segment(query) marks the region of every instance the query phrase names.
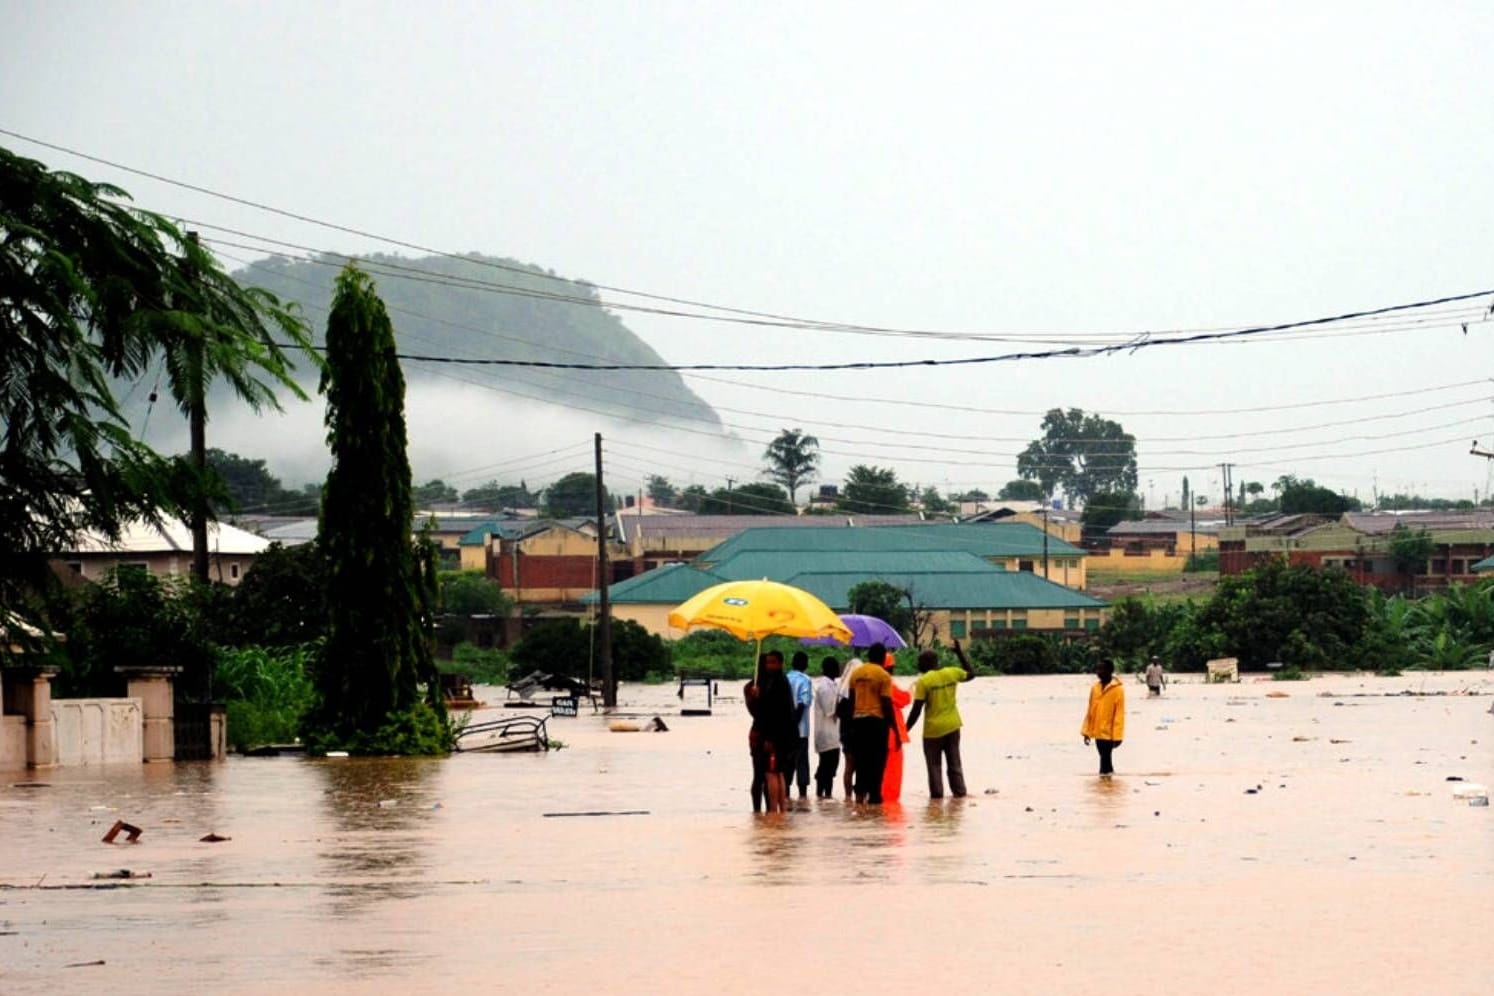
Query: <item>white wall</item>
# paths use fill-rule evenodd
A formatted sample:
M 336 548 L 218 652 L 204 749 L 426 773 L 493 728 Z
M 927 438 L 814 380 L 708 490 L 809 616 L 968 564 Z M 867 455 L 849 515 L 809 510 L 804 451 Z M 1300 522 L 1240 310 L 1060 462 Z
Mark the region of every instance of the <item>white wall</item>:
M 143 714 L 140 700 L 136 698 L 110 698 L 106 699 L 73 699 L 53 700 L 51 704 L 56 745 L 56 763 L 61 766 L 97 765 L 115 763 L 141 763 L 143 755 Z

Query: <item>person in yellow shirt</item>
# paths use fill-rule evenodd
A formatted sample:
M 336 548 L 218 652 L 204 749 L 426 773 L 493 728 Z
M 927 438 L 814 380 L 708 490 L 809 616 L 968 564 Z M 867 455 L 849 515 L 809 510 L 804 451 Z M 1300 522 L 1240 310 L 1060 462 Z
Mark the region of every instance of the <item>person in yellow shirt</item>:
M 921 652 L 918 659 L 919 677 L 914 683 L 912 692 L 913 706 L 907 721 L 907 728 L 912 729 L 927 706 L 927 715 L 923 731 L 923 748 L 927 769 L 930 799 L 942 799 L 944 792 L 943 767 L 947 764 L 951 794 L 958 799 L 967 795 L 960 752 L 960 734 L 962 722 L 957 706 L 956 697 L 959 684 L 974 678 L 973 671 L 957 637 L 952 646 L 961 666 L 938 668 L 938 654 L 931 650 Z
M 1095 673 L 1098 680 L 1090 692 L 1088 707 L 1081 731 L 1086 747 L 1093 741 L 1098 751 L 1101 777 L 1108 778 L 1113 774 L 1112 752 L 1124 740 L 1125 698 L 1123 683 L 1114 676 L 1113 662 L 1103 658 L 1096 666 Z

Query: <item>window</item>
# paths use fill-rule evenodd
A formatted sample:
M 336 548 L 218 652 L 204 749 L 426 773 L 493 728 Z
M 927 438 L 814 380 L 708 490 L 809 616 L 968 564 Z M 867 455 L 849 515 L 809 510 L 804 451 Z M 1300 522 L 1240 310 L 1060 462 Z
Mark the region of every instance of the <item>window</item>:
M 966 622 L 963 620 L 951 620 L 949 632 L 952 638 L 964 638 L 966 635 Z
M 1097 618 L 1091 618 L 1086 620 L 1083 627 L 1087 630 L 1092 631 L 1097 631 L 1100 626 L 1100 620 Z
M 142 575 L 150 573 L 148 563 L 142 562 L 122 562 L 117 565 L 115 569 L 117 574 L 121 576 L 132 574 L 136 576 Z
M 67 566 L 72 574 L 79 576 L 83 575 L 83 566 L 82 562 L 75 562 L 68 562 Z
M 1007 623 L 1005 619 L 996 619 L 992 621 L 991 628 L 995 630 L 1003 630 L 1007 628 Z
M 1034 571 L 1034 561 L 1030 560 L 1019 560 L 1019 571 L 1031 573 Z
M 1027 620 L 1023 617 L 1018 619 L 1014 619 L 1012 623 L 1012 628 L 1015 630 L 1025 630 L 1027 627 Z
M 1064 620 L 1064 628 L 1070 630 L 1080 629 L 1080 621 L 1078 617 L 1070 617 L 1066 616 Z
M 230 578 L 234 580 L 238 579 L 240 575 L 240 566 L 238 562 L 232 562 L 230 565 Z

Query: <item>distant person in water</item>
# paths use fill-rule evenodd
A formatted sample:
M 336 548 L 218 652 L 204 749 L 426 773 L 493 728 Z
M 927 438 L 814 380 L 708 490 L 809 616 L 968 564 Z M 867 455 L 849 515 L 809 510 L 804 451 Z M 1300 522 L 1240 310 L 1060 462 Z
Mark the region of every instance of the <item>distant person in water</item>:
M 865 663 L 855 670 L 848 682 L 851 699 L 851 751 L 854 758 L 854 794 L 856 802 L 881 804 L 884 772 L 889 746 L 900 751 L 902 745 L 893 737 L 897 727 L 892 698 L 892 679 L 883 666 L 886 656 L 885 646 L 877 642 L 869 648 Z
M 1113 774 L 1112 753 L 1121 743 L 1124 737 L 1125 699 L 1123 683 L 1115 677 L 1112 661 L 1103 658 L 1096 666 L 1095 673 L 1097 680 L 1090 692 L 1088 706 L 1081 732 L 1086 747 L 1092 740 L 1099 754 L 1099 775 L 1108 778 Z
M 960 663 L 959 667 L 938 667 L 938 654 L 930 649 L 921 652 L 918 659 L 919 678 L 914 682 L 912 694 L 913 705 L 906 724 L 911 731 L 927 707 L 927 716 L 923 732 L 923 750 L 927 771 L 930 799 L 942 799 L 944 792 L 944 769 L 947 765 L 950 792 L 956 799 L 967 795 L 960 751 L 962 722 L 956 703 L 958 686 L 974 677 L 974 673 L 957 637 L 953 642 L 953 649 Z
M 1147 686 L 1149 697 L 1157 697 L 1161 695 L 1166 683 L 1164 671 L 1159 657 L 1152 655 L 1145 671 L 1145 682 Z
M 759 657 L 758 675 L 744 686 L 744 700 L 753 720 L 748 736 L 753 768 L 751 794 L 754 812 L 759 812 L 765 805 L 768 812 L 785 812 L 787 795 L 784 773 L 792 767 L 793 749 L 797 742 L 797 731 L 788 679 L 784 676 L 782 655 L 774 650 Z
M 810 776 L 810 716 L 813 706 L 813 694 L 812 681 L 807 673 L 809 660 L 806 652 L 798 651 L 792 656 L 791 669 L 787 673 L 797 722 L 798 738 L 795 751 L 795 763 L 793 769 L 784 771 L 785 780 L 797 780 L 799 799 L 806 799 Z
M 813 739 L 818 761 L 815 773 L 816 798 L 831 799 L 841 753 L 841 734 L 837 708 L 840 696 L 837 680 L 841 672 L 839 662 L 832 656 L 826 656 L 821 663 L 821 675 L 813 680 Z

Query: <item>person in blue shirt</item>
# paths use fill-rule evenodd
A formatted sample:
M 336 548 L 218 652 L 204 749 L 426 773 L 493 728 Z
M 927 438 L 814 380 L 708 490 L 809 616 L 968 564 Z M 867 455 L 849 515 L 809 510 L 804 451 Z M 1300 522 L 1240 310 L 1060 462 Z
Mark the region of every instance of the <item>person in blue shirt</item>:
M 799 799 L 806 799 L 810 775 L 809 755 L 810 713 L 813 703 L 813 683 L 807 672 L 809 660 L 807 653 L 801 651 L 794 653 L 788 675 L 795 717 L 798 724 L 798 746 L 793 773 L 785 771 L 785 778 L 791 778 L 797 782 Z

